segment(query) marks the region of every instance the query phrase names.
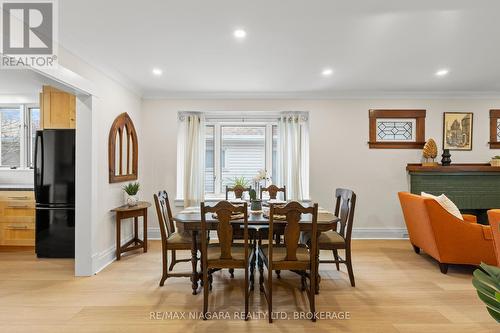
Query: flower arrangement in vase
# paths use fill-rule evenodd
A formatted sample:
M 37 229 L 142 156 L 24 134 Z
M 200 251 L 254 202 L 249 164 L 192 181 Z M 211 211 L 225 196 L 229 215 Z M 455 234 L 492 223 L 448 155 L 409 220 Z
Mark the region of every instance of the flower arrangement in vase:
M 262 184 L 263 182 L 265 187 L 266 185 L 266 183 L 271 181 L 271 177 L 269 176 L 268 175 L 266 170 L 264 169 L 262 169 L 258 171 L 257 175 L 253 178 L 254 184 L 254 188 L 257 190 L 256 195 L 259 194 L 262 186 Z
M 134 182 L 136 183 L 130 183 L 123 187 L 123 188 L 125 195 L 125 203 L 130 206 L 136 206 L 138 202 L 137 194 L 139 190 L 140 186 L 138 182 Z

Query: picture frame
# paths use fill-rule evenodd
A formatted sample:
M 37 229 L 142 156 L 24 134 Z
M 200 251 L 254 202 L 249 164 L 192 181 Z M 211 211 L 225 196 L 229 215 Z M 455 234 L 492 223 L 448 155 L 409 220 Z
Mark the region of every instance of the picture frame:
M 443 149 L 458 151 L 468 151 L 472 150 L 473 132 L 473 112 L 443 112 Z

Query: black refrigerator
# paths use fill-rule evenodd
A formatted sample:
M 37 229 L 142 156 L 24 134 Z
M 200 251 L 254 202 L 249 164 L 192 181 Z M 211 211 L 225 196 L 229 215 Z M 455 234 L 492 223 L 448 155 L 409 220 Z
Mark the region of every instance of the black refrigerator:
M 35 250 L 38 258 L 74 258 L 75 254 L 75 129 L 47 129 L 36 132 L 34 164 L 34 184 L 36 207 L 36 233 Z

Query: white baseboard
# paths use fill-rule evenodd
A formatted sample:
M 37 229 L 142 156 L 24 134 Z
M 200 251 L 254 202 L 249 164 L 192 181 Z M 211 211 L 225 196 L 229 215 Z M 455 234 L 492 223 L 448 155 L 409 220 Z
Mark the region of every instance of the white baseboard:
M 408 237 L 407 228 L 353 228 L 352 238 L 355 239 L 407 239 Z M 159 227 L 154 228 L 148 228 L 148 239 L 153 240 L 160 240 L 161 238 Z
M 92 257 L 92 270 L 94 274 L 97 274 L 113 262 L 116 261 L 116 245 L 112 245 L 105 250 L 95 254 Z M 130 236 L 123 240 L 122 241 L 122 245 L 131 240 L 134 236 Z
M 408 239 L 408 233 L 406 228 L 354 228 L 352 234 L 352 239 Z

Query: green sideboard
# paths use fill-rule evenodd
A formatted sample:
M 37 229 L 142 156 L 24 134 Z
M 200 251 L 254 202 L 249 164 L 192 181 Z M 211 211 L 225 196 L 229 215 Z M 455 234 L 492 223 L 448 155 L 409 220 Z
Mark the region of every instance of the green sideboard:
M 420 164 L 408 164 L 406 168 L 410 176 L 410 191 L 415 194 L 419 194 L 423 192 L 439 195 L 443 193 L 447 196 L 457 205 L 459 209 L 466 211 L 477 210 L 485 210 L 493 208 L 500 208 L 500 167 L 492 167 L 488 164 L 453 164 L 449 166 L 445 166 L 425 167 Z

